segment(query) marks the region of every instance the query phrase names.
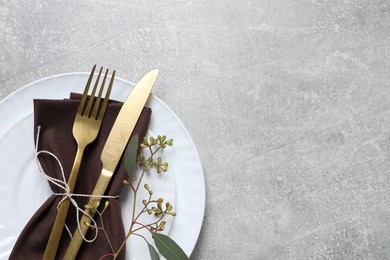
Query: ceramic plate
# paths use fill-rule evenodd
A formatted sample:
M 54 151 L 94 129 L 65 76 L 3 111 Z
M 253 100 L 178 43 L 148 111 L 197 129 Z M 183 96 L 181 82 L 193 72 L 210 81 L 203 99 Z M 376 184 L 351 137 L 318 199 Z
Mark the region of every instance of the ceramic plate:
M 22 229 L 34 213 L 51 193 L 49 186 L 40 174 L 36 165 L 33 138 L 33 99 L 62 99 L 69 96 L 70 92 L 82 92 L 88 77 L 88 73 L 71 73 L 57 75 L 34 82 L 22 88 L 0 101 L 0 157 L 0 259 L 7 259 Z M 147 104 L 152 110 L 152 116 L 148 132 L 148 136 L 163 134 L 174 139 L 174 146 L 165 150 L 161 156 L 170 163 L 168 173 L 160 175 L 154 174 L 145 176 L 145 180 L 153 189 L 156 197 L 161 197 L 172 202 L 177 213 L 176 217 L 167 219 L 167 224 L 165 232 L 181 246 L 187 255 L 191 254 L 199 235 L 203 220 L 205 205 L 205 193 L 204 178 L 200 160 L 191 138 L 181 121 L 167 105 L 155 96 L 151 95 Z M 127 259 L 148 259 L 149 255 L 145 242 L 140 238 L 132 237 L 127 244 Z M 120 101 L 124 101 L 134 84 L 121 79 L 116 79 L 112 91 L 111 98 Z M 122 209 L 122 214 L 126 230 L 130 224 L 132 204 L 132 193 L 128 190 L 124 190 L 121 195 Z M 140 199 L 147 196 L 146 192 L 141 193 Z

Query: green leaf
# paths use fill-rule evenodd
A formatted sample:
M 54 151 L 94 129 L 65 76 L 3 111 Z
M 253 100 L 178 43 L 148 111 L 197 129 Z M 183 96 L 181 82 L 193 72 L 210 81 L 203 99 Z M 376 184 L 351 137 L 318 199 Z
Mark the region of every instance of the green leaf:
M 166 235 L 157 233 L 155 233 L 154 236 L 155 243 L 157 248 L 161 254 L 162 255 L 168 260 L 180 260 L 189 259 L 187 256 L 177 243 Z
M 125 153 L 125 167 L 126 171 L 130 178 L 131 178 L 135 169 L 137 165 L 136 158 L 137 160 L 137 152 L 139 144 L 138 143 L 138 135 L 136 135 L 132 137 L 128 145 L 127 146 Z
M 147 243 L 148 245 L 149 251 L 151 258 L 151 260 L 160 260 L 160 258 L 158 252 L 156 250 L 151 244 Z

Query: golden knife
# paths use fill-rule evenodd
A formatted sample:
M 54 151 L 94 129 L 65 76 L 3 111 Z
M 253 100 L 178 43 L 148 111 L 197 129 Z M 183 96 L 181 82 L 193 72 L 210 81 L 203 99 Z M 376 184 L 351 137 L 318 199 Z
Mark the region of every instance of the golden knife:
M 101 173 L 95 186 L 93 191 L 92 196 L 99 196 L 104 194 L 114 172 L 137 122 L 140 115 L 158 75 L 159 70 L 155 69 L 146 74 L 136 85 L 127 98 L 120 111 L 109 134 L 101 155 L 102 169 Z M 75 259 L 83 240 L 79 230 L 77 229 L 74 234 L 65 254 L 63 259 Z M 86 223 L 90 224 L 91 220 L 85 215 L 83 215 L 79 223 Z M 89 199 L 89 204 L 93 204 L 100 202 L 101 198 L 94 197 Z M 85 237 L 89 225 L 82 224 L 80 226 Z M 94 215 L 96 210 L 90 209 L 84 209 L 92 218 Z

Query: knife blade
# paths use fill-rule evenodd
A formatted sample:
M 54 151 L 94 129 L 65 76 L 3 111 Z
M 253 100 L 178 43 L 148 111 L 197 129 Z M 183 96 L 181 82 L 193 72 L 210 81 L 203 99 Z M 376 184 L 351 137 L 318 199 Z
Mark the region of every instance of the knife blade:
M 99 195 L 97 196 L 104 195 L 106 189 L 108 185 L 127 144 L 149 95 L 160 70 L 156 69 L 147 73 L 135 86 L 124 103 L 117 117 L 106 141 L 100 158 L 102 163 L 102 170 L 91 196 Z M 63 259 L 75 259 L 76 256 L 83 241 L 83 239 L 78 229 L 74 233 Z M 87 216 L 83 215 L 79 223 L 86 223 L 90 224 L 91 220 Z M 88 225 L 82 224 L 80 226 L 84 236 L 88 230 Z M 89 200 L 90 204 L 100 202 L 101 198 L 94 197 Z M 92 209 L 85 209 L 88 214 L 93 217 L 96 211 Z

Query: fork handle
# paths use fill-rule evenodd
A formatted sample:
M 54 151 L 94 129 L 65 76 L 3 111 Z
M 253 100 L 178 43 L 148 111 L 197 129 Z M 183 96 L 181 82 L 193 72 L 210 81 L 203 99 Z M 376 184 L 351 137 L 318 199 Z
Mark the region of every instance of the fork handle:
M 61 204 L 58 209 L 56 217 L 47 243 L 43 257 L 43 260 L 51 260 L 55 259 L 55 258 L 61 237 L 63 229 L 66 219 L 70 205 L 70 200 L 66 198 Z M 76 154 L 70 175 L 68 180 L 68 184 L 70 189 L 70 193 L 72 193 L 74 189 L 78 175 L 85 147 L 81 147 L 78 145 L 77 153 Z
M 83 241 L 82 237 L 78 229 L 73 233 L 72 239 L 64 256 L 65 260 L 75 259 Z M 108 186 L 113 173 L 107 170 L 103 168 L 93 191 L 92 195 L 103 195 Z M 90 217 L 87 217 L 84 213 L 80 221 L 81 225 L 80 226 L 82 234 L 85 236 L 89 228 L 89 224 L 91 224 L 91 219 L 89 218 L 95 216 L 96 210 L 94 209 L 84 209 Z M 101 201 L 102 197 L 91 197 L 88 204 L 96 203 Z

